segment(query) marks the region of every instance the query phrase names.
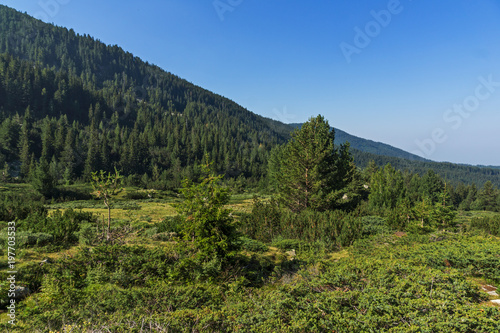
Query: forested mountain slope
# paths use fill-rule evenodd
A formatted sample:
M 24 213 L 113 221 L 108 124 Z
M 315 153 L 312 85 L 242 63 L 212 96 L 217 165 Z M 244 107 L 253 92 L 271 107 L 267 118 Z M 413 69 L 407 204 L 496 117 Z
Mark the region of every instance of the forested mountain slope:
M 287 141 L 291 132 L 297 125 L 288 125 L 256 115 L 228 99 L 193 84 L 142 60 L 116 46 L 109 46 L 87 35 L 78 35 L 72 30 L 47 24 L 0 4 L 0 166 L 9 163 L 13 174 L 26 177 L 38 167 L 46 168 L 59 182 L 74 179 L 88 179 L 91 171 L 100 169 L 111 170 L 115 167 L 121 169 L 131 182 L 149 186 L 178 187 L 182 178 L 193 176 L 206 156 L 213 161 L 218 171 L 245 184 L 255 185 L 264 179 L 267 172 L 267 159 L 271 148 Z M 336 143 L 350 142 L 357 166 L 364 167 L 372 158 L 379 166 L 391 162 L 396 168 L 422 173 L 431 168 L 449 180 L 482 185 L 487 179 L 500 186 L 499 170 L 425 161 L 419 157 L 390 146 L 356 137 L 336 129 Z
M 0 59 L 0 109 L 3 118 L 2 145 L 3 158 L 10 163 L 20 158 L 26 172 L 31 161 L 43 158 L 62 174 L 65 170 L 77 177 L 88 176 L 89 170 L 118 166 L 127 174 L 145 175 L 156 180 L 174 178 L 172 186 L 176 185 L 181 177 L 190 176 L 207 154 L 219 170 L 233 177 L 242 176 L 255 182 L 265 173 L 267 153 L 272 146 L 286 141 L 290 130 L 287 125 L 258 116 L 228 99 L 203 89 L 145 62 L 116 46 L 108 46 L 89 36 L 81 36 L 70 30 L 47 24 L 4 6 L 0 6 L 0 53 L 5 53 Z M 62 156 L 66 145 L 69 157 Z M 18 127 L 26 121 L 26 131 Z

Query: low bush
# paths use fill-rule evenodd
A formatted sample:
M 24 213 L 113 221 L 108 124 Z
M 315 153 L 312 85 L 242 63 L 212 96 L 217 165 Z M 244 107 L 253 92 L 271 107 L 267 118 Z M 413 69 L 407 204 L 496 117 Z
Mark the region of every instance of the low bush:
M 169 232 L 171 232 L 180 233 L 182 229 L 182 224 L 183 222 L 181 217 L 177 215 L 175 216 L 171 216 L 167 217 L 163 220 L 160 222 L 154 224 L 154 225 L 157 229 L 158 233 Z
M 2 195 L 0 198 L 0 221 L 8 221 L 21 220 L 26 219 L 29 215 L 44 216 L 47 214 L 47 210 L 37 197 L 31 196 L 7 195 Z
M 343 247 L 351 245 L 356 239 L 362 237 L 362 220 L 354 213 L 347 213 L 339 210 L 333 211 L 320 212 L 309 210 L 305 210 L 299 213 L 295 213 L 279 207 L 275 201 L 265 202 L 255 199 L 253 208 L 251 214 L 243 215 L 240 221 L 240 231 L 248 237 L 267 243 L 280 236 L 286 239 L 299 239 L 306 242 L 322 241 L 331 248 L 336 247 Z
M 22 231 L 16 233 L 16 246 L 20 248 L 29 247 L 40 246 L 44 246 L 49 244 L 53 242 L 54 238 L 52 234 L 40 232 L 35 232 L 37 233 Z M 0 235 L 0 246 L 5 249 L 7 245 L 8 236 L 7 232 L 2 232 Z
M 384 218 L 377 216 L 365 216 L 361 218 L 362 226 L 362 236 L 365 237 L 371 236 L 379 234 L 383 234 L 391 232 L 391 229 Z
M 267 251 L 268 247 L 263 243 L 259 241 L 245 237 L 241 237 L 240 240 L 242 244 L 242 249 L 251 252 L 262 253 Z
M 470 228 L 475 229 L 482 230 L 489 234 L 496 236 L 500 236 L 500 216 L 485 216 L 483 217 L 476 217 L 472 219 L 470 224 Z
M 43 233 L 53 235 L 53 244 L 64 245 L 69 245 L 74 244 L 78 241 L 80 237 L 78 233 L 82 224 L 87 223 L 95 223 L 96 218 L 92 213 L 72 210 L 71 208 L 63 212 L 58 210 L 50 216 L 37 214 L 29 215 L 26 219 L 19 221 L 17 227 L 19 229 L 27 231 L 31 233 Z

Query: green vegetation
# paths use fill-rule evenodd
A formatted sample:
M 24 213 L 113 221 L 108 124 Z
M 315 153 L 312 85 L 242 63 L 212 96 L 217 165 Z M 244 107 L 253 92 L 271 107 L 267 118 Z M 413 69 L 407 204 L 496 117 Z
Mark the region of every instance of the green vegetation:
M 111 200 L 113 196 L 117 194 L 118 188 L 122 177 L 116 169 L 114 175 L 109 172 L 107 174 L 102 170 L 99 172 L 92 172 L 91 175 L 92 180 L 93 194 L 97 199 L 102 199 L 108 211 L 108 221 L 106 233 L 106 239 L 109 241 L 111 237 L 110 231 L 111 219 L 111 212 L 112 204 Z
M 183 222 L 182 231 L 186 240 L 192 240 L 204 259 L 208 259 L 212 258 L 223 259 L 238 250 L 238 239 L 231 211 L 224 207 L 229 201 L 229 191 L 218 184 L 223 176 L 217 176 L 210 171 L 209 166 L 205 166 L 205 171 L 208 175 L 201 179 L 198 184 L 192 184 L 187 180 L 183 182 L 183 187 L 181 190 L 184 199 L 178 206 L 178 212 Z
M 106 46 L 88 36 L 78 36 L 74 31 L 48 25 L 0 5 L 0 167 L 0 280 L 7 282 L 11 225 L 15 222 L 16 274 L 16 326 L 11 325 L 5 311 L 10 301 L 8 282 L 0 285 L 0 330 L 14 332 L 500 332 L 500 309 L 480 287 L 500 284 L 500 170 L 380 157 L 351 150 L 348 142 L 335 142 L 335 132 L 321 115 L 313 118 L 292 133 L 292 127 L 250 113 L 238 105 L 146 63 L 115 46 Z
M 357 206 L 361 198 L 361 185 L 358 181 L 360 177 L 349 153 L 349 144 L 341 145 L 339 149 L 334 146 L 335 133 L 321 115 L 311 119 L 293 133 L 290 141 L 281 147 L 276 147 L 270 160 L 270 176 L 278 191 L 278 200 L 296 213 L 308 209 L 323 211 L 339 208 L 347 209 Z

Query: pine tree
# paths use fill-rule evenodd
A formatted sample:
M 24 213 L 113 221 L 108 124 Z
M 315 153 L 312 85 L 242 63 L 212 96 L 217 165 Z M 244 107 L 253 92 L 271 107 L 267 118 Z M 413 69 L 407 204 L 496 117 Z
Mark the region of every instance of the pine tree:
M 401 173 L 393 168 L 389 163 L 383 169 L 379 169 L 372 177 L 370 188 L 371 190 L 369 196 L 370 205 L 381 208 L 394 209 L 399 201 L 405 198 L 406 194 L 403 177 Z
M 270 171 L 276 182 L 280 184 L 278 189 L 279 201 L 293 211 L 298 212 L 306 209 L 321 210 L 340 208 L 346 201 L 355 196 L 350 190 L 356 190 L 357 185 L 349 188 L 354 180 L 356 171 L 353 165 L 348 145 L 343 145 L 339 148 L 334 147 L 334 140 L 335 134 L 323 117 L 319 115 L 302 125 L 301 129 L 294 132 L 290 141 L 281 149 L 276 149 L 271 160 Z M 356 204 L 355 200 L 351 205 Z
M 63 177 L 64 180 L 67 185 L 71 184 L 75 175 L 75 163 L 76 159 L 74 150 L 73 146 L 74 142 L 74 133 L 71 128 L 66 135 L 64 146 L 61 156 L 62 169 L 64 170 Z
M 30 170 L 31 156 L 30 147 L 31 149 L 31 140 L 30 136 L 32 127 L 32 121 L 30 112 L 30 108 L 28 107 L 25 112 L 21 132 L 20 141 L 19 139 L 20 144 L 19 148 L 20 152 L 20 156 L 21 166 L 20 171 L 21 177 L 25 178 L 29 177 Z
M 216 258 L 223 259 L 235 252 L 239 247 L 238 236 L 232 215 L 230 210 L 224 207 L 228 203 L 230 197 L 228 189 L 221 186 L 220 183 L 222 176 L 217 176 L 211 171 L 209 166 L 205 165 L 203 170 L 204 176 L 196 184 L 188 180 L 184 180 L 181 192 L 184 198 L 183 202 L 177 206 L 177 210 L 184 221 L 184 226 L 183 230 L 184 236 L 187 241 L 192 241 L 200 252 L 201 259 L 211 259 Z
M 491 181 L 487 181 L 479 192 L 476 201 L 472 205 L 474 210 L 497 211 L 499 207 L 497 205 L 498 194 L 498 190 L 494 187 Z
M 49 165 L 45 159 L 41 159 L 37 164 L 32 174 L 31 180 L 31 184 L 35 190 L 44 196 L 47 197 L 54 195 L 56 188 L 56 180 L 51 176 L 50 169 Z

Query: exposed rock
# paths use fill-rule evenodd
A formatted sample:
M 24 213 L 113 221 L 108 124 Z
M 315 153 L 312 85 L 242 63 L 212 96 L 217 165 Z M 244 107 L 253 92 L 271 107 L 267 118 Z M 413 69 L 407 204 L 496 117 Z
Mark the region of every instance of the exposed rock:
M 286 252 L 287 255 L 293 258 L 296 257 L 296 253 L 295 249 L 293 249 L 291 250 Z
M 484 290 L 486 292 L 491 296 L 499 296 L 499 294 L 497 292 L 497 287 L 490 285 L 482 285 L 482 290 Z
M 161 232 L 163 233 L 159 233 L 152 236 L 152 239 L 156 241 L 171 241 L 178 236 L 177 233 L 173 232 Z
M 40 262 L 40 264 L 41 266 L 45 264 L 50 264 L 53 262 L 49 259 L 51 258 L 47 258 L 43 260 Z
M 29 288 L 26 287 L 16 286 L 15 291 L 15 299 L 18 300 L 23 299 L 28 296 L 31 292 L 30 292 Z
M 500 299 L 495 299 L 497 300 L 491 300 L 492 303 L 500 305 Z

